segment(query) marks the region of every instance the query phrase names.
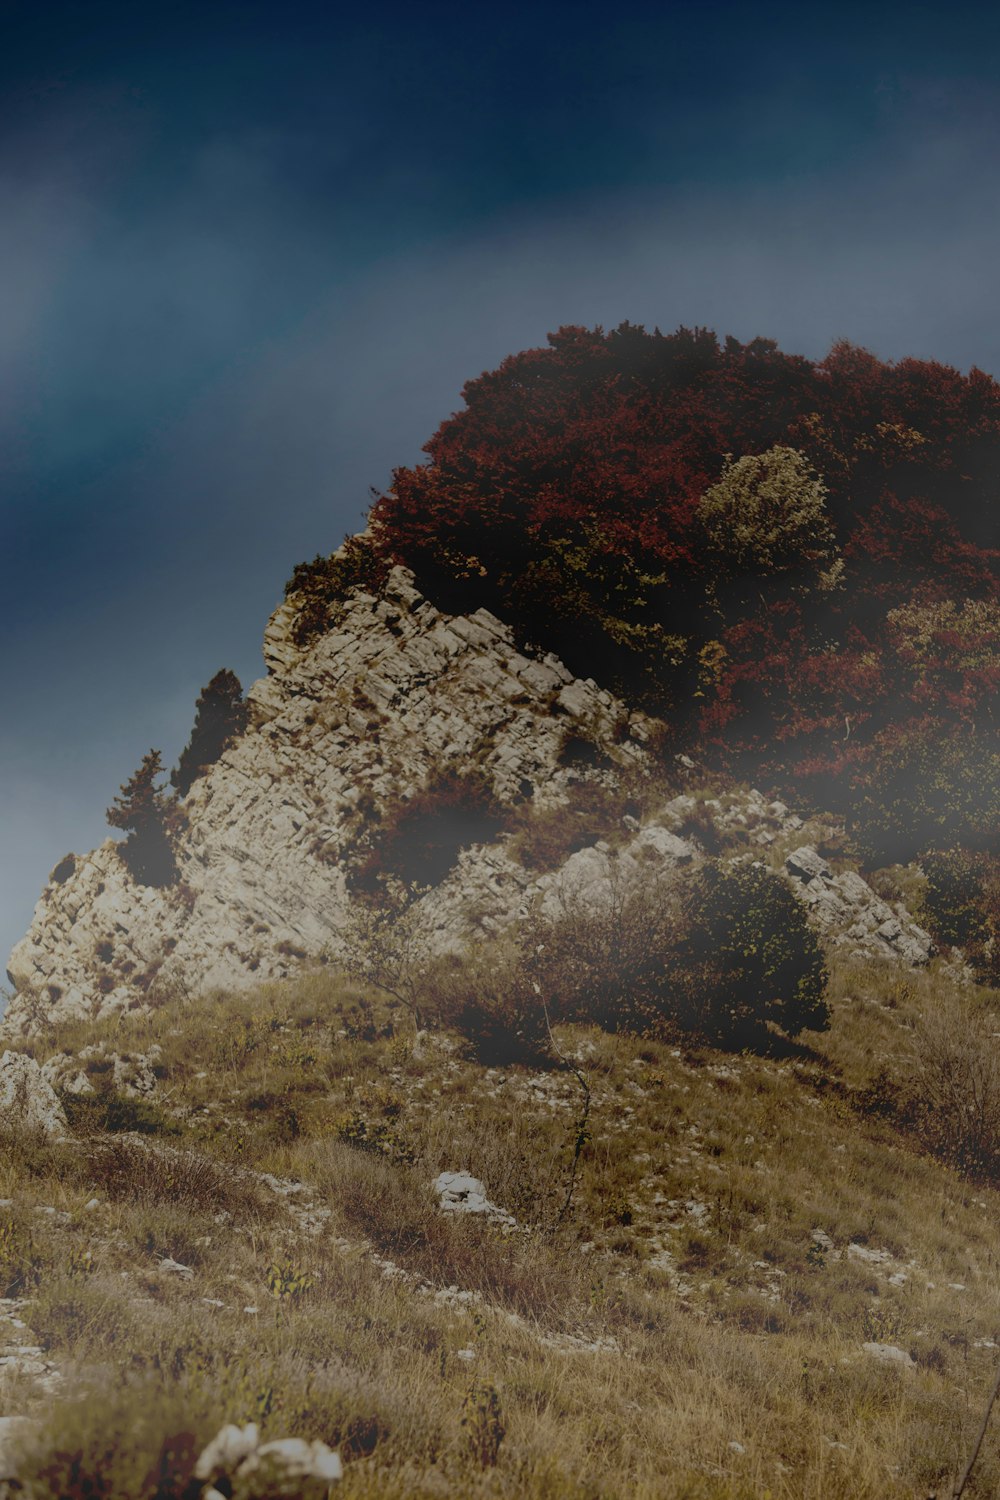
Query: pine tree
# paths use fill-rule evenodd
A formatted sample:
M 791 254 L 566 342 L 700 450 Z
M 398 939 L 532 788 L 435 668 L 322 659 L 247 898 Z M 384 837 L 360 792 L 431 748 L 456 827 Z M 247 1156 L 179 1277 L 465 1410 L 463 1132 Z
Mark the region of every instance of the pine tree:
M 176 769 L 171 773 L 170 781 L 180 797 L 185 796 L 193 783 L 212 765 L 217 762 L 228 745 L 245 730 L 247 718 L 247 710 L 240 681 L 229 669 L 222 669 L 212 679 L 197 698 L 195 720 L 189 741 L 181 755 Z
M 120 848 L 120 854 L 131 875 L 138 883 L 151 886 L 168 886 L 178 878 L 172 838 L 175 823 L 170 802 L 156 783 L 162 774 L 161 753 L 152 748 L 144 757 L 138 770 L 120 789 L 106 815 L 110 826 L 126 831 L 128 836 Z

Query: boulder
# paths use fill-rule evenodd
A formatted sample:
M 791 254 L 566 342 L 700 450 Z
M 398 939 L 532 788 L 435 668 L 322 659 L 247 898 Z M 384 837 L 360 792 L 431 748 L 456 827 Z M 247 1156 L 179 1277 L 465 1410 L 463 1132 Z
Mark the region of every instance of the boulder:
M 483 1183 L 466 1172 L 441 1172 L 433 1185 L 442 1211 L 452 1213 L 467 1213 L 487 1216 L 492 1221 L 510 1227 L 516 1227 L 516 1221 L 509 1213 L 490 1202 Z
M 62 1107 L 52 1087 L 43 1075 L 38 1063 L 32 1057 L 7 1050 L 0 1058 L 0 1120 L 3 1124 L 40 1130 L 50 1136 L 61 1136 L 67 1132 L 67 1120 Z
M 327 1487 L 341 1479 L 343 1471 L 339 1454 L 319 1440 L 307 1441 L 301 1438 L 276 1439 L 261 1445 L 257 1425 L 251 1422 L 242 1428 L 232 1424 L 226 1425 L 206 1447 L 197 1460 L 193 1470 L 194 1478 L 213 1487 L 205 1493 L 231 1494 L 235 1488 L 240 1494 L 291 1493 L 287 1486 L 295 1481 L 295 1494 L 306 1494 L 312 1489 Z

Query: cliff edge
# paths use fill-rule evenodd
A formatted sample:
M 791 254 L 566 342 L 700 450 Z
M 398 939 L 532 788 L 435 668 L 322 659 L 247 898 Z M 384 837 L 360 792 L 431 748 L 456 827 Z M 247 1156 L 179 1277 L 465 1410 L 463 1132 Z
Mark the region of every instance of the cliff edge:
M 318 958 L 337 936 L 346 914 L 345 864 L 363 831 L 393 799 L 419 791 L 435 771 L 477 763 L 499 800 L 558 801 L 573 772 L 559 762 L 568 735 L 584 738 L 612 767 L 642 764 L 651 722 L 590 680 L 578 680 L 553 656 L 529 657 L 516 648 L 511 631 L 484 608 L 466 616 L 446 616 L 418 592 L 408 571 L 395 568 L 379 598 L 357 590 L 344 601 L 336 626 L 302 648 L 295 639 L 296 600 L 288 600 L 270 617 L 263 643 L 268 674 L 249 689 L 250 727 L 193 786 L 181 805 L 187 823 L 175 846 L 179 880 L 163 889 L 135 883 L 110 839 L 85 857 L 67 856 L 53 871 L 26 934 L 9 957 L 8 974 L 15 992 L 3 1024 L 11 1032 L 44 1018 L 96 1017 L 141 1005 L 154 987 L 188 995 L 286 977 L 305 958 Z

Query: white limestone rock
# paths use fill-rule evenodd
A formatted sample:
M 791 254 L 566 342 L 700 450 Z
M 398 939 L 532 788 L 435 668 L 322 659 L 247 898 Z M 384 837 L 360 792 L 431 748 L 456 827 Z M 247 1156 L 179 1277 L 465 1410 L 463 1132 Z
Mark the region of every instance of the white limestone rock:
M 295 597 L 283 602 L 267 626 L 264 649 L 269 675 L 250 687 L 250 727 L 192 787 L 182 804 L 189 823 L 176 848 L 180 881 L 165 890 L 135 885 L 110 839 L 46 886 L 27 935 L 14 949 L 7 968 L 16 993 L 0 1029 L 9 1036 L 31 1032 L 44 1022 L 71 1017 L 96 1018 L 143 1006 L 150 992 L 190 996 L 284 978 L 334 945 L 347 916 L 345 862 L 359 831 L 361 806 L 378 809 L 390 798 L 417 791 L 441 763 L 464 765 L 476 754 L 501 801 L 516 798 L 532 787 L 539 806 L 560 802 L 575 773 L 559 763 L 566 730 L 590 737 L 613 764 L 637 767 L 648 762 L 646 721 L 590 681 L 579 682 L 550 654 L 535 660 L 517 651 L 509 628 L 483 608 L 466 617 L 447 617 L 422 597 L 406 569 L 393 569 L 380 600 L 359 590 L 342 602 L 335 627 L 303 646 L 294 641 Z
M 433 1185 L 442 1212 L 484 1215 L 492 1221 L 509 1228 L 516 1228 L 516 1220 L 505 1210 L 492 1203 L 487 1196 L 484 1184 L 466 1172 L 441 1172 Z
M 51 1085 L 43 1075 L 37 1062 L 29 1056 L 7 1050 L 0 1057 L 0 1123 L 40 1130 L 49 1136 L 57 1137 L 65 1134 L 67 1130 L 66 1116 Z
M 892 1365 L 905 1370 L 911 1370 L 915 1368 L 915 1363 L 910 1354 L 897 1346 L 871 1341 L 863 1344 L 863 1349 L 866 1354 L 880 1362 Z
M 877 895 L 857 872 L 850 870 L 837 875 L 814 847 L 805 844 L 788 855 L 784 863 L 795 893 L 807 907 L 818 926 L 835 942 L 848 945 L 861 955 L 898 961 L 912 968 L 926 965 L 934 950 L 931 937 L 913 921 L 903 909 L 895 911 Z

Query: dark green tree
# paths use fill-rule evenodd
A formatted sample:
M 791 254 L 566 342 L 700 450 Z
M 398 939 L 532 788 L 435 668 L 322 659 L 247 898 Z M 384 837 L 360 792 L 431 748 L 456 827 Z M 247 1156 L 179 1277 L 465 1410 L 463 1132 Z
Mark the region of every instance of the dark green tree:
M 758 1046 L 766 1039 L 769 1022 L 779 1027 L 790 1038 L 805 1029 L 826 1030 L 831 1016 L 825 997 L 828 975 L 821 946 L 810 927 L 803 908 L 782 878 L 758 864 L 724 865 L 710 861 L 685 885 L 682 896 L 681 934 L 664 967 L 664 999 L 667 1012 L 684 1027 L 724 1046 Z
M 157 783 L 163 772 L 160 752 L 152 748 L 144 757 L 138 770 L 120 789 L 106 815 L 110 826 L 125 831 L 128 835 L 118 851 L 134 880 L 143 885 L 161 887 L 175 883 L 178 874 L 173 845 L 177 822 L 174 806 Z
M 247 719 L 247 709 L 239 679 L 229 669 L 221 669 L 202 691 L 196 702 L 196 716 L 189 741 L 170 776 L 171 783 L 180 797 L 185 796 L 193 783 L 212 765 L 217 762 L 228 745 L 245 730 Z

